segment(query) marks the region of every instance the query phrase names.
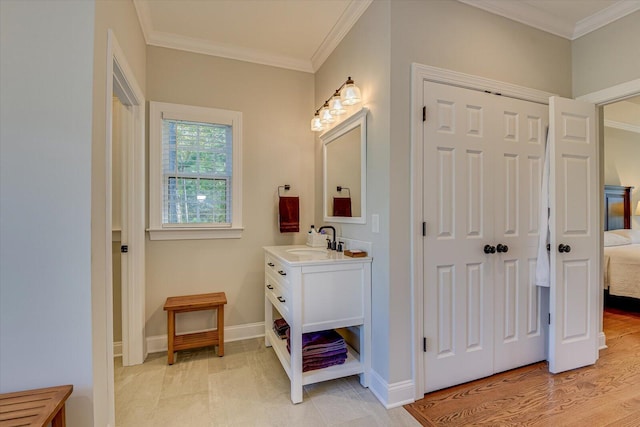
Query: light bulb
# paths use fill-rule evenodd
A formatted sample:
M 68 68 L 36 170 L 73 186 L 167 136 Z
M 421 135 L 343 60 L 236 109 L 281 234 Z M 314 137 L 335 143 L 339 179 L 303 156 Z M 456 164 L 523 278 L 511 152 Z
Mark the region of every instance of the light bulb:
M 314 117 L 312 118 L 311 123 L 311 130 L 315 132 L 319 132 L 324 130 L 324 126 L 321 122 L 320 117 L 318 112 L 316 112 Z
M 336 119 L 332 116 L 328 107 L 328 103 L 326 101 L 325 103 L 321 110 L 320 111 L 320 115 L 321 123 L 326 124 L 334 123 Z
M 329 103 L 329 109 L 331 114 L 337 116 L 337 115 L 341 115 L 346 113 L 346 109 L 343 106 L 340 98 L 340 94 L 337 90 L 334 95 L 331 99 Z
M 355 85 L 353 80 L 349 77 L 346 82 L 340 94 L 341 99 L 343 105 L 354 105 L 361 102 L 361 93 L 359 88 Z

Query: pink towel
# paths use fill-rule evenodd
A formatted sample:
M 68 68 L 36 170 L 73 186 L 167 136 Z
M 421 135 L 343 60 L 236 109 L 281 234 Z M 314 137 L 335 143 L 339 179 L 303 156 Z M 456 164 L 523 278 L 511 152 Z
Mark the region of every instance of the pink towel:
M 299 232 L 299 197 L 283 197 L 281 196 L 279 200 L 279 218 L 280 232 Z

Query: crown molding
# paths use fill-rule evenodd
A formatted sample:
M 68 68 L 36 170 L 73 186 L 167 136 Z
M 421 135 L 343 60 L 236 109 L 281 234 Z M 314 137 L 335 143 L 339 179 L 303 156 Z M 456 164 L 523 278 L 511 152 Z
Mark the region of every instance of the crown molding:
M 314 72 L 318 70 L 329 56 L 355 24 L 374 0 L 352 0 L 329 33 L 312 56 L 311 61 L 312 67 Z
M 522 2 L 514 1 L 492 0 L 457 0 L 460 2 L 487 11 L 541 30 L 567 39 L 572 39 L 574 27 L 571 23 L 554 15 L 548 13 Z
M 271 54 L 256 50 L 238 47 L 230 45 L 216 44 L 206 40 L 194 38 L 168 33 L 153 31 L 151 34 L 147 43 L 154 46 L 169 48 L 231 59 L 288 69 L 299 71 L 312 73 L 313 69 L 310 61 L 306 60 L 302 60 L 290 57 Z
M 575 24 L 550 13 L 543 11 L 524 2 L 497 0 L 457 0 L 460 2 L 507 18 L 555 35 L 571 40 L 576 39 L 640 9 L 640 0 L 622 0 L 582 20 Z
M 629 124 L 627 123 L 604 119 L 604 126 L 607 127 L 614 128 L 622 130 L 636 133 L 640 133 L 640 126 L 636 125 Z
M 137 0 L 133 0 L 133 2 L 143 34 L 146 43 L 149 44 L 149 41 L 151 34 L 153 31 L 151 19 L 151 14 L 149 6 L 146 1 Z
M 640 10 L 640 1 L 636 0 L 623 0 L 606 8 L 601 11 L 578 22 L 575 27 L 572 38 L 574 40 L 580 37 L 598 29 L 627 15 L 636 11 Z

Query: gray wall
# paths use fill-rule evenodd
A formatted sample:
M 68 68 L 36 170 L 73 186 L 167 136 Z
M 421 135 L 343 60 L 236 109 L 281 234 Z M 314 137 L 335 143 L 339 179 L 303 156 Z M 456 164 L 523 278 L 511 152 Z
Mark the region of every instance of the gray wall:
M 449 69 L 569 96 L 571 92 L 571 47 L 569 41 L 454 1 L 374 1 L 356 25 L 316 74 L 316 105 L 321 102 L 350 74 L 362 89 L 365 105 L 371 108 L 368 147 L 368 224 L 364 226 L 350 225 L 341 226 L 343 236 L 373 241 L 373 298 L 374 323 L 373 332 L 373 369 L 390 384 L 410 379 L 412 366 L 411 278 L 410 193 L 411 184 L 410 131 L 410 67 L 413 62 Z M 380 214 L 380 234 L 370 233 L 370 216 L 373 212 Z M 321 199 L 317 199 L 316 219 L 321 218 Z M 321 194 L 321 175 L 316 175 L 317 193 Z M 318 147 L 315 157 L 321 159 Z
M 94 393 L 91 299 L 91 150 L 94 11 L 94 1 L 19 1 L 3 0 L 0 4 L 0 58 L 0 192 L 0 392 L 6 392 L 73 383 L 74 391 L 67 403 L 67 417 L 70 426 L 93 426 Z
M 577 39 L 572 42 L 573 96 L 576 97 L 587 94 L 640 78 L 640 10 L 604 27 Z
M 262 247 L 270 245 L 305 244 L 307 230 L 313 221 L 314 183 L 313 135 L 309 127 L 313 105 L 313 75 L 306 73 L 164 48 L 147 47 L 147 100 L 226 109 L 243 112 L 243 235 L 241 239 L 190 240 L 180 241 L 147 241 L 146 252 L 146 298 L 147 336 L 166 335 L 166 315 L 162 307 L 167 297 L 195 293 L 225 291 L 228 301 L 225 311 L 225 327 L 264 322 L 264 268 Z M 300 195 L 300 233 L 280 233 L 277 224 L 277 186 L 291 184 L 290 195 Z M 210 313 L 200 312 L 182 316 L 176 326 L 179 332 L 213 327 Z
M 364 106 L 369 108 L 367 127 L 367 225 L 335 223 L 338 235 L 373 242 L 372 293 L 373 323 L 372 327 L 373 369 L 384 378 L 388 378 L 389 360 L 389 251 L 389 156 L 390 74 L 389 51 L 390 47 L 389 28 L 389 2 L 375 0 L 315 75 L 315 104 L 317 108 L 351 75 L 362 92 Z M 315 213 L 316 223 L 322 223 L 322 144 L 316 138 L 316 186 Z M 371 214 L 378 214 L 380 218 L 380 233 L 371 233 Z M 310 121 L 313 109 L 306 114 Z

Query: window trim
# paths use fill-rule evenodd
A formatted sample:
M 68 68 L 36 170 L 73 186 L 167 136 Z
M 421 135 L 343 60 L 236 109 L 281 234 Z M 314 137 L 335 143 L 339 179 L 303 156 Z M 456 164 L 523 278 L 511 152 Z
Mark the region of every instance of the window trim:
M 236 111 L 150 101 L 149 132 L 149 224 L 148 232 L 151 240 L 181 240 L 231 238 L 241 238 L 243 229 L 242 222 L 242 113 Z M 231 223 L 217 226 L 197 224 L 162 224 L 163 208 L 162 133 L 162 119 L 173 119 L 197 122 L 223 124 L 232 125 L 232 192 Z

